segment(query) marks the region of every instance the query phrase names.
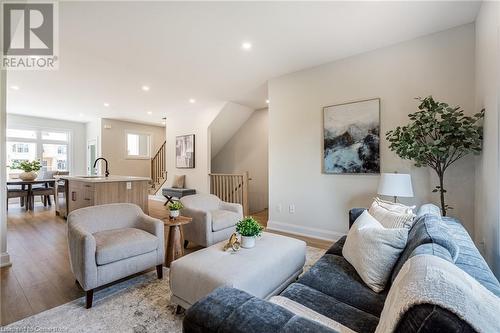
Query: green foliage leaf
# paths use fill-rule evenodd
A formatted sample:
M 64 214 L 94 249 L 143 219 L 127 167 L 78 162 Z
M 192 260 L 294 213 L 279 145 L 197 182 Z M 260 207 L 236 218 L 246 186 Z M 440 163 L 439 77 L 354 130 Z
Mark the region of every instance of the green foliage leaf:
M 482 151 L 483 131 L 482 121 L 485 113 L 484 109 L 472 116 L 466 115 L 460 106 L 451 107 L 446 103 L 437 101 L 431 96 L 424 98 L 416 98 L 420 103 L 416 112 L 408 115 L 410 122 L 404 126 L 399 126 L 387 132 L 386 137 L 390 149 L 403 159 L 412 160 L 416 167 L 428 166 L 435 170 L 442 183 L 446 169 L 458 160 L 469 154 L 478 154 Z M 438 185 L 432 192 L 440 192 L 443 196 L 447 191 Z M 443 200 L 442 205 L 443 211 L 453 208 L 445 205 Z
M 484 109 L 472 116 L 466 116 L 460 107 L 451 107 L 446 103 L 435 101 L 432 96 L 424 98 L 416 98 L 420 101 L 419 110 L 409 115 L 410 123 L 404 126 L 399 126 L 387 132 L 386 137 L 389 143 L 389 148 L 402 158 L 415 161 L 416 167 L 429 166 L 442 171 L 457 160 L 470 153 L 478 153 L 482 149 L 483 129 L 479 122 L 484 116 Z
M 179 201 L 175 201 L 171 203 L 168 206 L 169 210 L 172 211 L 180 210 L 180 209 L 184 208 L 183 204 Z
M 32 160 L 34 161 L 28 161 L 14 162 L 9 168 L 14 169 L 22 170 L 25 172 L 38 171 L 42 168 L 40 161 L 36 160 Z
M 243 220 L 239 221 L 236 225 L 236 230 L 240 235 L 249 237 L 260 236 L 262 231 L 265 228 L 259 224 L 253 217 L 245 217 Z

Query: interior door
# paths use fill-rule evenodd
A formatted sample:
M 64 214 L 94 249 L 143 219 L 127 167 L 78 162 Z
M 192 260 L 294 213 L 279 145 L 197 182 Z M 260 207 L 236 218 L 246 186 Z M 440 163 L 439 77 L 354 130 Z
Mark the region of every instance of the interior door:
M 96 140 L 89 140 L 87 144 L 87 174 L 90 175 L 97 175 L 97 169 L 93 167 L 94 161 L 95 161 L 97 157 L 96 146 Z

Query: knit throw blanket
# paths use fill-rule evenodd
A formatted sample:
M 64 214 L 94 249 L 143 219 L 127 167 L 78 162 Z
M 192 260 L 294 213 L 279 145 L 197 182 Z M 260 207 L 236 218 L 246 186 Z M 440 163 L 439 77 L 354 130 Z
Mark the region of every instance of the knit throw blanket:
M 409 259 L 402 267 L 389 291 L 377 328 L 376 333 L 394 332 L 399 321 L 407 310 L 415 305 L 427 303 L 437 305 L 453 313 L 466 322 L 479 333 L 500 332 L 500 299 L 465 272 L 453 264 L 436 256 L 430 255 L 418 255 Z
M 483 333 L 500 332 L 500 298 L 493 294 L 468 274 L 453 264 L 436 256 L 430 255 L 418 255 L 409 259 L 403 266 L 390 289 L 375 333 L 387 333 L 394 332 L 398 323 L 405 313 L 413 306 L 420 304 L 432 304 L 437 305 L 455 314 L 478 332 Z M 340 333 L 354 333 L 354 331 L 345 326 L 298 303 L 281 296 L 275 296 L 269 300 L 287 309 L 296 315 L 315 321 Z
M 341 333 L 358 333 L 345 326 L 313 310 L 308 308 L 303 305 L 292 300 L 281 296 L 272 296 L 269 301 L 275 304 L 279 305 L 284 308 L 296 315 L 316 322 L 330 328 L 336 332 Z

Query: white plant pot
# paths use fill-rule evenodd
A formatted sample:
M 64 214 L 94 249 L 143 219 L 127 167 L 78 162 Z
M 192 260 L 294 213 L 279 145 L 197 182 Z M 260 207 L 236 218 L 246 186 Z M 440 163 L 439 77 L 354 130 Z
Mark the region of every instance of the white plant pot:
M 180 214 L 180 210 L 170 210 L 170 217 L 175 218 L 177 218 Z
M 36 172 L 32 171 L 28 172 L 23 172 L 19 174 L 19 178 L 24 181 L 31 181 L 36 179 L 38 175 Z
M 241 236 L 241 247 L 246 248 L 253 248 L 255 245 L 255 237 Z

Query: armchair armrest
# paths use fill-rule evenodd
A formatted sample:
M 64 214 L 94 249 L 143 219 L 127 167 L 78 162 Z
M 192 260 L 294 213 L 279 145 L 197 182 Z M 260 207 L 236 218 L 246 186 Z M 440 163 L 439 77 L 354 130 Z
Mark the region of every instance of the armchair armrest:
M 152 217 L 145 214 L 141 214 L 138 218 L 136 222 L 136 227 L 151 234 L 156 236 L 158 238 L 159 242 L 157 250 L 157 263 L 161 265 L 164 261 L 165 250 L 164 227 L 164 223 L 160 220 Z
M 222 201 L 221 202 L 219 207 L 222 211 L 223 210 L 231 211 L 238 214 L 243 218 L 243 209 L 241 204 L 235 203 L 230 203 Z
M 181 209 L 181 214 L 185 216 L 191 217 L 195 221 L 199 221 L 203 220 L 208 221 L 206 220 L 211 220 L 211 213 L 207 211 L 200 210 L 193 208 L 189 208 L 185 207 Z
M 70 262 L 73 273 L 84 290 L 89 290 L 95 288 L 97 285 L 97 266 L 95 257 L 96 251 L 96 241 L 92 234 L 84 230 L 77 225 L 68 220 L 68 243 L 70 255 Z
M 282 307 L 273 303 L 257 298 L 243 291 L 237 289 L 225 287 L 221 287 L 196 303 L 190 308 L 187 311 L 183 321 L 183 333 L 197 333 L 201 332 L 218 333 L 252 333 L 305 332 L 334 333 L 335 331 L 327 327 L 305 318 L 296 315 Z
M 207 246 L 212 244 L 213 231 L 212 230 L 212 215 L 209 211 L 205 211 L 194 208 L 186 207 L 186 206 L 181 210 L 181 214 L 188 217 L 192 217 L 193 222 L 183 225 L 184 239 L 195 243 L 203 246 Z
M 136 223 L 137 228 L 145 231 L 158 237 L 163 239 L 164 237 L 164 223 L 160 220 L 152 217 L 145 214 L 142 214 L 138 219 Z

